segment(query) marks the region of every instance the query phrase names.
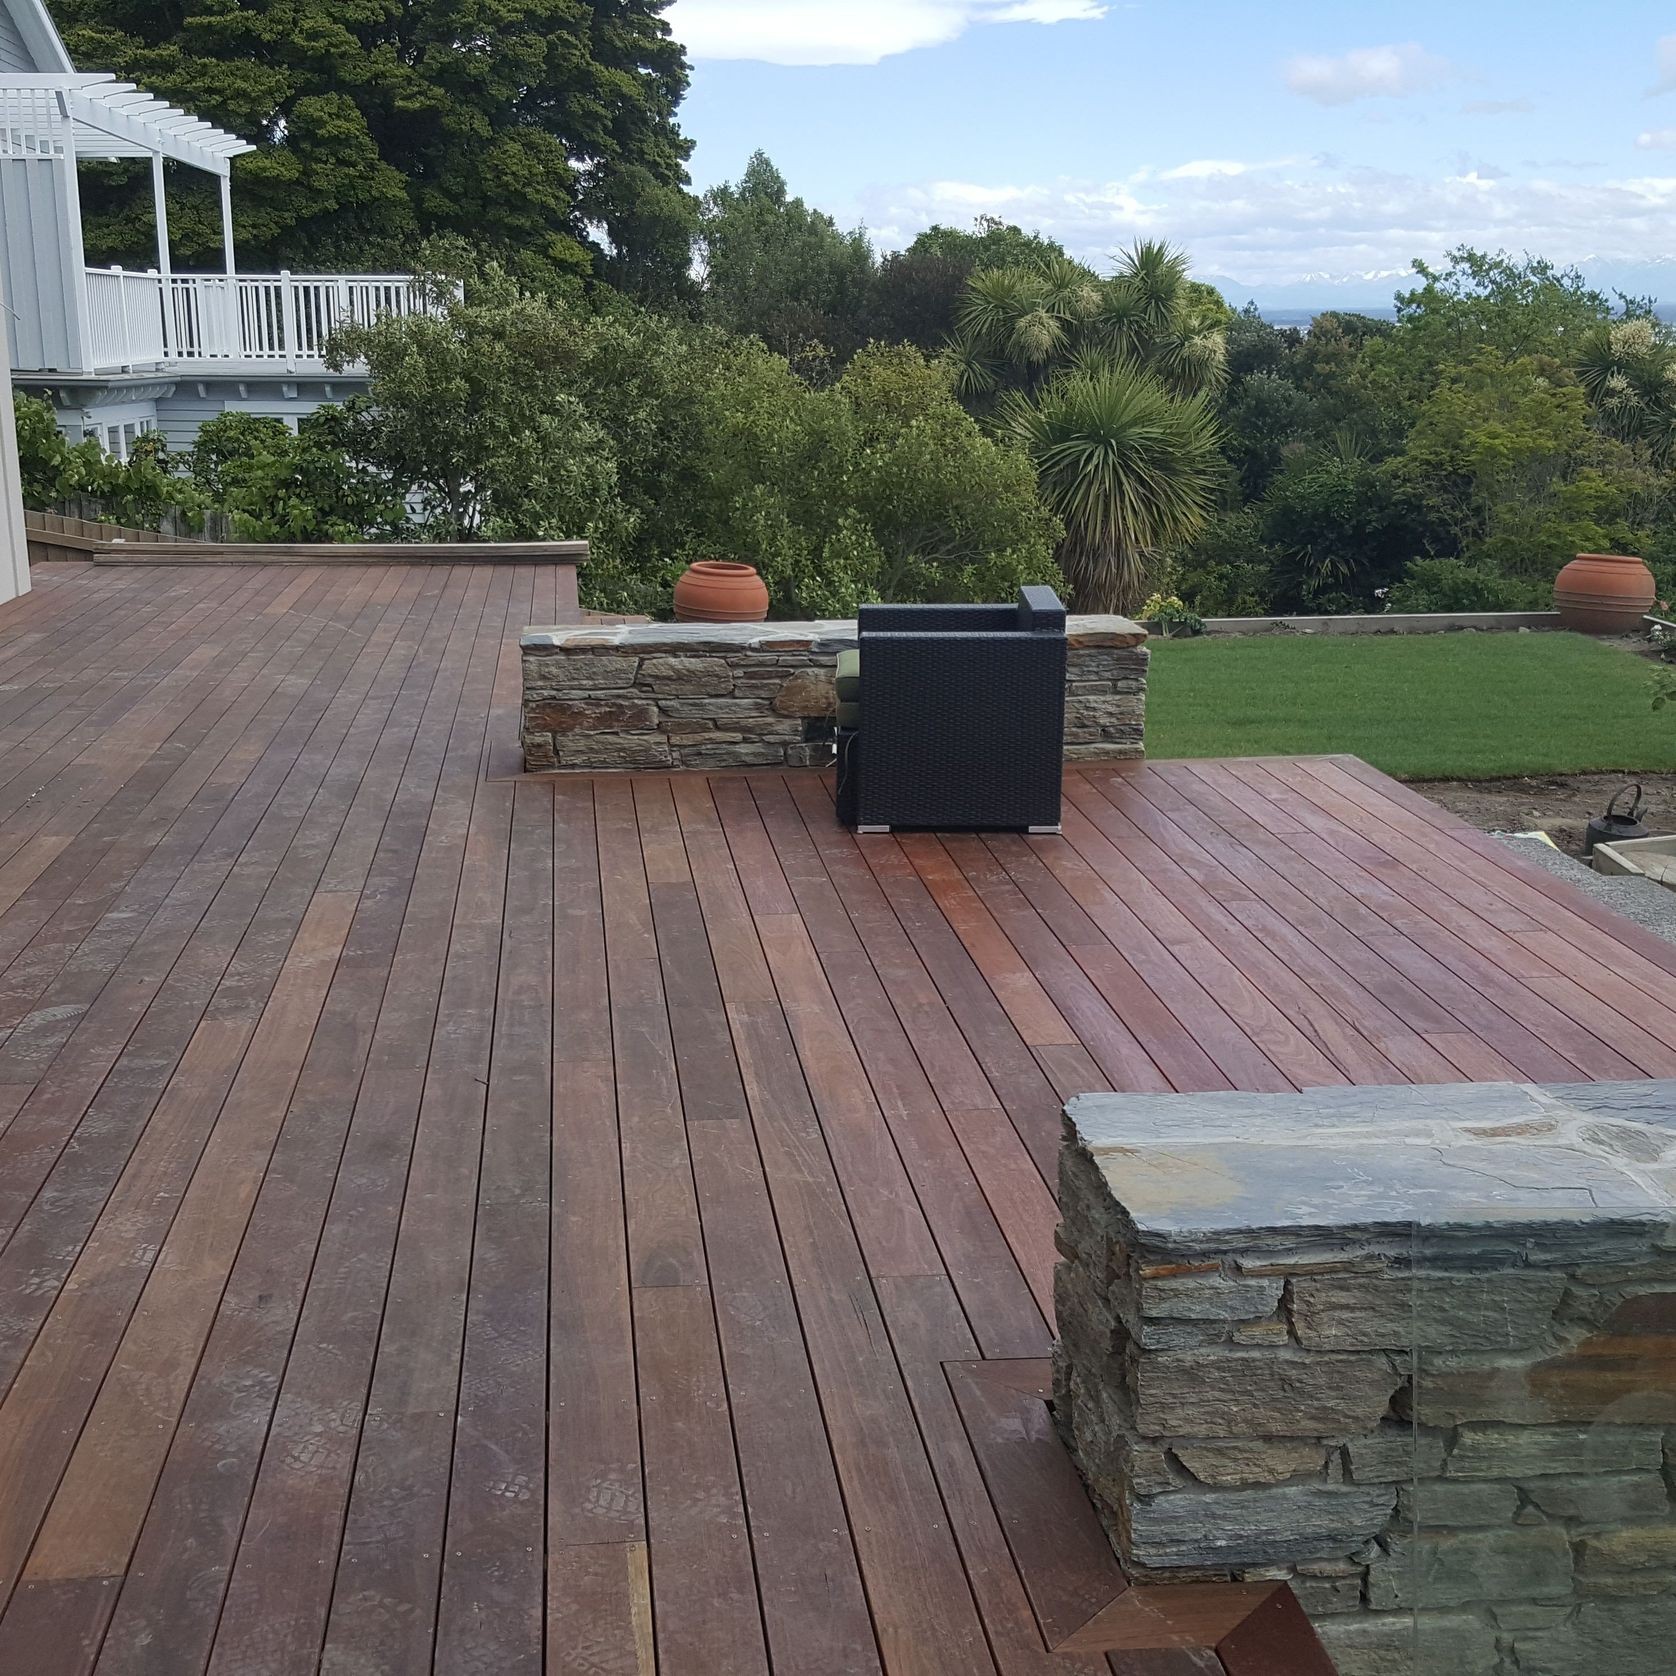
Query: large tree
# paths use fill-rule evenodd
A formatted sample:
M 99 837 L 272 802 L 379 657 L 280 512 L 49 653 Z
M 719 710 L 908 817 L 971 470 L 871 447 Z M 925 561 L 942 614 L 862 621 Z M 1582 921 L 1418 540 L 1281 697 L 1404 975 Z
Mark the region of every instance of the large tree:
M 864 342 L 864 321 L 874 274 L 874 253 L 863 229 L 842 230 L 832 217 L 791 196 L 785 178 L 764 153 L 753 154 L 740 180 L 714 188 L 704 198 L 699 242 L 704 264 L 703 301 L 705 318 L 732 331 L 755 336 L 807 373 L 817 373 L 845 360 Z
M 1065 254 L 1062 245 L 991 216 L 982 216 L 970 230 L 936 224 L 924 231 L 905 249 L 883 259 L 874 285 L 868 320 L 869 334 L 883 342 L 908 342 L 928 352 L 940 351 L 954 334 L 970 276 L 981 269 L 1027 265 Z
M 689 144 L 674 120 L 689 77 L 684 54 L 663 20 L 664 0 L 51 0 L 77 66 L 117 72 L 256 143 L 258 150 L 234 163 L 235 214 L 242 265 L 353 270 L 404 266 L 418 237 L 457 233 L 493 249 L 527 280 L 595 275 L 647 296 L 669 295 L 685 286 L 695 205 L 685 187 Z M 117 165 L 85 174 L 88 255 L 91 262 L 147 260 L 153 237 L 149 187 L 142 167 Z M 220 243 L 212 182 L 183 172 L 170 184 L 174 246 L 182 261 L 213 261 Z

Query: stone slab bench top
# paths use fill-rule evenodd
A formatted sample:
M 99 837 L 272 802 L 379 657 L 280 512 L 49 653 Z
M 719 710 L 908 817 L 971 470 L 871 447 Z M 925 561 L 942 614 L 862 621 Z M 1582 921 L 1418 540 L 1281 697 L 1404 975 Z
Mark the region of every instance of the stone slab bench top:
M 1676 1080 L 1552 1086 L 1468 1085 L 1322 1089 L 1296 1094 L 1086 1095 L 1066 1108 L 1067 1140 L 1092 1159 L 1133 1230 L 1137 1248 L 1147 1253 L 1230 1250 L 1418 1226 L 1431 1238 L 1454 1231 L 1479 1237 L 1517 1224 L 1588 1230 L 1598 1240 L 1606 1224 L 1676 1227 Z
M 695 623 L 656 623 L 600 627 L 578 626 L 532 626 L 524 629 L 520 643 L 524 650 L 584 651 L 610 649 L 624 652 L 675 653 L 714 648 L 760 652 L 769 655 L 784 652 L 823 651 L 836 653 L 857 644 L 857 626 L 854 619 L 717 624 Z M 1145 628 L 1121 616 L 1085 615 L 1067 618 L 1067 639 L 1071 648 L 1131 648 L 1143 645 L 1149 637 Z

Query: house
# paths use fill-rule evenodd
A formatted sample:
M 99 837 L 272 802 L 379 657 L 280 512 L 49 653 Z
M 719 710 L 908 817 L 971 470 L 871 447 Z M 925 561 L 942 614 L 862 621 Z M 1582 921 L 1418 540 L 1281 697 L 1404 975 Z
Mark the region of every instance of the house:
M 335 324 L 414 306 L 406 275 L 247 273 L 237 271 L 231 213 L 231 160 L 256 148 L 108 73 L 76 72 L 42 0 L 0 0 L 0 292 L 7 300 L 7 332 L 14 384 L 50 398 L 67 436 L 95 438 L 121 458 L 140 434 L 160 430 L 173 447 L 189 447 L 202 423 L 228 409 L 277 416 L 292 424 L 316 407 L 366 388 L 364 375 L 329 372 L 322 357 Z M 82 160 L 150 159 L 157 221 L 156 265 L 144 271 L 88 267 L 84 255 L 77 167 Z M 224 261 L 218 273 L 176 273 L 170 257 L 165 181 L 168 165 L 200 170 L 220 182 Z

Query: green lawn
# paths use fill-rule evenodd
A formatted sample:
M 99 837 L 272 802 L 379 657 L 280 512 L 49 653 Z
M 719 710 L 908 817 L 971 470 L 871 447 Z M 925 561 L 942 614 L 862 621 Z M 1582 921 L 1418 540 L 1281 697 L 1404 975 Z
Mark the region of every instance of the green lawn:
M 1581 636 L 1545 632 L 1406 636 L 1282 636 L 1155 641 L 1148 709 L 1148 755 L 1156 758 L 1351 753 L 1394 775 L 1410 778 L 1472 778 L 1614 770 L 1676 772 L 1676 708 L 1654 713 L 1649 702 L 1653 664 Z

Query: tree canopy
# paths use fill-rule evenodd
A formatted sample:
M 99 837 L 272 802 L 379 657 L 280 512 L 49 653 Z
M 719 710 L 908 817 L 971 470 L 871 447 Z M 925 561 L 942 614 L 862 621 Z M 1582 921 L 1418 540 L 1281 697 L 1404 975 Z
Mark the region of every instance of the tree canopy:
M 874 266 L 873 249 L 861 228 L 845 233 L 832 218 L 790 195 L 784 176 L 760 150 L 751 157 L 739 182 L 719 185 L 704 196 L 698 242 L 703 260 L 703 310 L 705 318 L 730 330 L 755 336 L 793 362 L 817 366 L 831 357 L 843 362 L 861 345 Z
M 653 299 L 675 295 L 686 285 L 695 212 L 684 169 L 691 147 L 675 121 L 689 70 L 662 16 L 669 0 L 298 0 L 51 0 L 77 67 L 112 70 L 257 144 L 257 151 L 234 162 L 235 217 L 241 264 L 350 271 L 407 267 L 416 241 L 437 232 L 469 236 L 531 282 L 592 275 Z M 118 164 L 87 171 L 83 189 L 89 261 L 150 262 L 153 239 L 150 189 L 141 166 Z M 218 212 L 212 181 L 171 170 L 171 229 L 180 258 L 205 260 L 219 250 Z

